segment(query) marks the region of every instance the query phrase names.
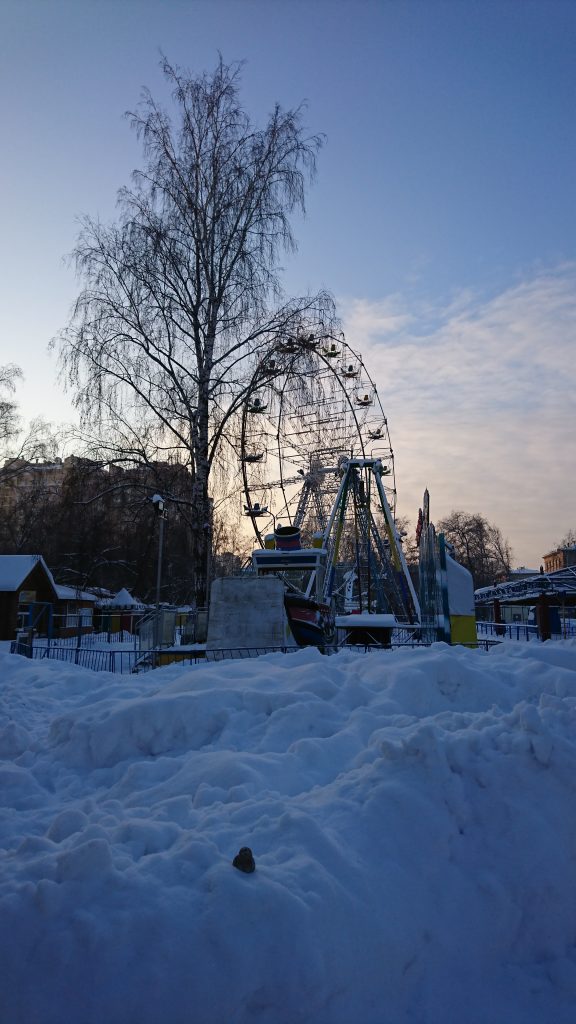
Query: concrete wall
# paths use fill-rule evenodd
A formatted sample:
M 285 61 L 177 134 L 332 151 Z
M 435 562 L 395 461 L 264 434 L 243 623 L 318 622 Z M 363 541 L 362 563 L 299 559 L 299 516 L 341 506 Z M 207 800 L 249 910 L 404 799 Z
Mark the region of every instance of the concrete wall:
M 207 651 L 253 647 L 264 648 L 271 647 L 296 646 L 290 630 L 284 607 L 284 583 L 275 577 L 262 578 L 253 576 L 216 579 L 212 585 L 208 626 Z

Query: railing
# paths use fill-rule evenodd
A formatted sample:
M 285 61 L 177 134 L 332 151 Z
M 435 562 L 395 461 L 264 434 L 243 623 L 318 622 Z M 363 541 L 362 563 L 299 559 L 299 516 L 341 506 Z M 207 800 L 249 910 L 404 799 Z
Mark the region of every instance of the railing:
M 80 635 L 76 634 L 68 637 L 58 637 L 51 639 L 44 637 L 34 637 L 34 646 L 42 647 L 90 648 L 97 648 L 115 646 L 119 649 L 123 648 L 135 650 L 139 649 L 139 643 L 138 636 L 125 630 L 114 633 L 84 633 Z
M 61 661 L 95 671 L 125 674 L 153 669 L 164 663 L 168 652 L 162 648 L 142 653 L 133 650 L 106 648 L 101 649 L 58 645 L 32 645 L 20 640 L 11 642 L 11 652 L 33 659 Z M 178 651 L 177 647 L 168 653 L 175 654 L 179 665 L 192 665 L 210 662 L 251 659 L 274 653 L 293 654 L 303 648 L 282 646 L 278 647 L 251 647 L 202 651 Z M 332 655 L 344 650 L 354 653 L 370 653 L 409 648 L 420 649 L 431 647 L 431 642 L 414 640 L 410 642 L 392 643 L 388 646 L 368 644 L 325 645 L 321 650 L 324 655 Z M 457 644 L 469 648 L 488 650 L 500 641 L 491 639 L 479 639 L 477 643 Z
M 44 660 L 44 659 L 62 661 L 98 672 L 106 671 L 121 674 L 131 673 L 135 668 L 139 656 L 139 652 L 132 650 L 107 648 L 101 649 L 68 645 L 31 645 L 25 642 L 18 640 L 11 643 L 11 652 L 30 658 Z
M 499 640 L 506 639 L 521 641 L 539 640 L 538 627 L 534 625 L 529 625 L 525 623 L 501 623 L 477 621 L 477 635 L 483 637 L 493 637 Z
M 498 640 L 507 639 L 518 641 L 536 641 L 540 640 L 538 626 L 525 623 L 501 623 L 477 621 L 477 635 L 482 636 L 489 636 L 497 638 Z M 561 629 L 551 633 L 551 639 L 562 639 L 576 637 L 576 630 L 571 626 L 561 624 Z
M 393 643 L 387 647 L 384 645 L 341 645 L 329 653 L 335 653 L 340 650 L 346 650 L 364 652 L 368 653 L 374 651 L 385 650 L 416 649 L 429 648 L 440 641 L 420 639 L 422 640 L 414 640 L 401 643 Z M 499 643 L 498 639 L 478 638 L 476 641 L 464 642 L 459 641 L 455 643 L 446 645 L 452 647 L 462 647 L 474 650 L 481 650 L 488 651 Z

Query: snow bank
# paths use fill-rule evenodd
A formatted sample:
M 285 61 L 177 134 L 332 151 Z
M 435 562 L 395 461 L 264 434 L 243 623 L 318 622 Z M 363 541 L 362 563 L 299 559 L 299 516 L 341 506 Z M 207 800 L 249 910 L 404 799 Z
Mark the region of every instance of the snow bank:
M 51 662 L 38 664 L 0 652 L 0 963 L 0 1018 L 3 1024 L 299 1024 L 452 1024 L 573 1024 L 576 995 L 576 826 L 576 643 L 497 647 L 489 653 L 447 647 L 324 657 L 313 651 L 185 668 L 174 666 L 129 679 Z M 247 876 L 232 867 L 232 858 L 244 844 L 253 849 L 257 871 Z

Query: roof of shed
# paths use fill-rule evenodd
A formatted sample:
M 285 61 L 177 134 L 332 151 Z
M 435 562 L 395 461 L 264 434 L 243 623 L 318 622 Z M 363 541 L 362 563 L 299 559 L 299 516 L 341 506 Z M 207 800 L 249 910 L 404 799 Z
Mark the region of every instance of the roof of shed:
M 0 592 L 16 592 L 39 562 L 56 594 L 56 585 L 49 569 L 41 555 L 0 555 Z

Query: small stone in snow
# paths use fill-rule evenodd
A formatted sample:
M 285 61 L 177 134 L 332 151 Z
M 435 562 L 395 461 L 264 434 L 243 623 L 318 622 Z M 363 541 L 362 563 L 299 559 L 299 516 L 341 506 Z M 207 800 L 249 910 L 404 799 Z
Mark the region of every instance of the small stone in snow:
M 252 873 L 255 869 L 255 863 L 251 849 L 243 846 L 233 860 L 233 866 L 237 868 L 237 869 L 246 873 Z

